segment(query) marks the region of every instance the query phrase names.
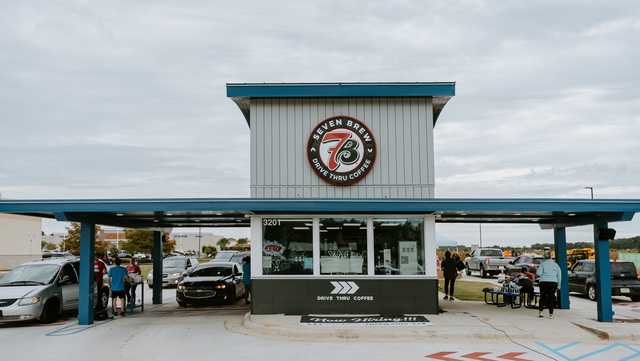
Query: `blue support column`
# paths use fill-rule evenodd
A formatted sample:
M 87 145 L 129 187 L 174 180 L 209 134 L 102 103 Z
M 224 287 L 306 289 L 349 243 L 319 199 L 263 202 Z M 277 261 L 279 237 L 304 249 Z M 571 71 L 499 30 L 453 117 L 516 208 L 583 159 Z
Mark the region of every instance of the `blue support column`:
M 561 272 L 560 297 L 560 309 L 569 309 L 570 305 L 568 281 L 567 256 L 566 233 L 566 227 L 558 227 L 554 229 L 554 238 L 555 256 L 555 260 L 559 265 Z
M 153 270 L 153 296 L 152 298 L 153 304 L 162 304 L 162 275 L 163 271 L 162 267 L 163 259 L 162 240 L 163 236 L 162 232 L 158 231 L 153 231 L 153 246 L 152 250 Z
M 599 231 L 608 227 L 607 223 L 599 223 L 594 225 L 594 240 L 596 272 L 596 283 L 598 321 L 603 322 L 613 322 L 613 314 L 611 288 L 610 259 L 609 252 L 609 240 L 605 240 L 599 239 Z
M 88 325 L 93 324 L 94 318 L 93 309 L 94 311 L 94 270 L 95 236 L 95 224 L 82 221 L 80 233 L 80 258 L 79 291 L 78 320 L 80 325 Z

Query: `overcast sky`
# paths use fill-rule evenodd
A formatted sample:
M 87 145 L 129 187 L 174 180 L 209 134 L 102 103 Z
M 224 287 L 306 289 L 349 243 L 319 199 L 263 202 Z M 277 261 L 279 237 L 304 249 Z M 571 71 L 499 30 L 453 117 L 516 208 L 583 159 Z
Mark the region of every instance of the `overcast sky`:
M 336 81 L 456 81 L 456 95 L 443 110 L 435 130 L 437 197 L 587 197 L 585 186 L 594 186 L 596 198 L 640 198 L 640 4 L 636 1 L 597 2 L 435 1 L 324 1 L 312 6 L 311 2 L 245 1 L 223 2 L 203 1 L 2 1 L 0 5 L 0 188 L 3 198 L 198 197 L 249 196 L 249 130 L 237 106 L 224 95 L 226 81 L 274 81 L 297 82 Z M 551 231 L 539 231 L 537 227 L 485 226 L 484 240 L 502 242 L 551 240 Z M 478 226 L 438 226 L 439 236 L 467 243 L 478 239 Z M 621 236 L 640 235 L 640 215 L 632 223 L 615 225 Z M 569 240 L 590 239 L 590 229 L 570 230 Z M 61 228 L 47 223 L 46 231 Z

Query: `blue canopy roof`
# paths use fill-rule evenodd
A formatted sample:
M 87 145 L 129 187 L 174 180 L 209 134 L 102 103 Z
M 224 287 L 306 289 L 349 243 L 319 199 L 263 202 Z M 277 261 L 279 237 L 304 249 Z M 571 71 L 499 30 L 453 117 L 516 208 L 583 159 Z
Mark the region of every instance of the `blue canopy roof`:
M 604 199 L 593 200 L 573 199 L 267 199 L 245 198 L 181 198 L 175 199 L 95 199 L 73 200 L 0 200 L 0 213 L 23 214 L 57 219 L 63 221 L 91 221 L 99 224 L 128 227 L 233 227 L 250 225 L 248 216 L 255 214 L 435 214 L 438 222 L 463 223 L 528 223 L 539 224 L 545 227 L 582 225 L 600 222 L 629 221 L 640 208 L 640 200 L 626 200 Z

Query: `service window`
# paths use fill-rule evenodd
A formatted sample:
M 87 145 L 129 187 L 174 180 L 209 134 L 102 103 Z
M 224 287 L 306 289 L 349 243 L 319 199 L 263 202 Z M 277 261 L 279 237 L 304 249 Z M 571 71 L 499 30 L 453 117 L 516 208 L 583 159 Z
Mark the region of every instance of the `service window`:
M 262 221 L 263 232 L 262 257 L 263 275 L 298 275 L 313 274 L 313 224 L 312 219 L 295 219 L 263 218 Z
M 367 220 L 364 218 L 321 218 L 319 230 L 320 244 L 320 274 L 327 274 L 338 275 L 347 274 L 367 274 Z
M 375 275 L 419 275 L 424 274 L 424 220 L 420 218 L 409 218 L 405 219 L 374 219 L 373 221 L 375 264 Z

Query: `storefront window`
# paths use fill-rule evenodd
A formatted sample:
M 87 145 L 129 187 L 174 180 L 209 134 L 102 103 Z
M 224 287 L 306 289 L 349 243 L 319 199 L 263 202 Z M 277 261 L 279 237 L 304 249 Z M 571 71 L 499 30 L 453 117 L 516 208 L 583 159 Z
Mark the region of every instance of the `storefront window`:
M 262 256 L 263 275 L 296 275 L 313 274 L 313 235 L 312 219 L 290 219 L 262 218 L 263 233 Z
M 321 274 L 367 274 L 367 223 L 365 218 L 320 218 L 320 270 Z
M 375 275 L 420 275 L 424 274 L 424 270 L 423 219 L 419 218 L 399 219 L 392 219 L 374 219 L 373 223 L 374 231 L 375 271 Z

